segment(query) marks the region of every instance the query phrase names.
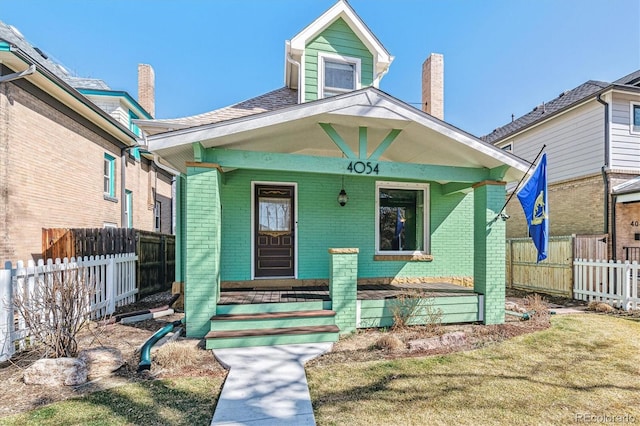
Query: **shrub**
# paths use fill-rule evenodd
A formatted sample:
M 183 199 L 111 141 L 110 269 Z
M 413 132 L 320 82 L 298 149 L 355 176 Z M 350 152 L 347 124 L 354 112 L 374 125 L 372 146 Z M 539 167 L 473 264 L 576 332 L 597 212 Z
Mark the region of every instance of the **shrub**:
M 442 310 L 434 307 L 435 298 L 416 290 L 409 290 L 400 294 L 395 300 L 391 308 L 393 319 L 393 329 L 401 329 L 405 328 L 409 325 L 414 325 L 418 323 L 424 323 L 430 331 L 434 331 L 440 326 L 442 318 Z
M 82 267 L 75 269 L 58 269 L 34 277 L 34 285 L 26 286 L 14 296 L 14 306 L 23 319 L 29 330 L 29 333 L 44 350 L 44 357 L 50 358 L 69 357 L 75 357 L 78 351 L 77 338 L 78 333 L 90 324 L 91 297 L 93 296 L 93 287 L 89 285 L 87 269 Z

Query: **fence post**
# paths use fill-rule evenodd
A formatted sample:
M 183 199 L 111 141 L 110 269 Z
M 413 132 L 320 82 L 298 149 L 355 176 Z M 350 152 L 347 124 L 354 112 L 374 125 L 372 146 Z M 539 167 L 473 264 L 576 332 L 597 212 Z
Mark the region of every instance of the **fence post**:
M 111 255 L 106 256 L 107 260 L 106 269 L 105 285 L 107 301 L 106 311 L 106 315 L 114 314 L 115 310 L 115 287 L 114 283 L 115 271 L 115 256 Z
M 10 359 L 15 351 L 12 333 L 14 328 L 13 317 L 13 293 L 11 275 L 11 263 L 7 262 L 4 267 L 6 269 L 0 269 L 0 362 Z
M 621 303 L 621 308 L 625 310 L 625 311 L 629 310 L 629 306 L 630 302 L 629 298 L 630 294 L 631 274 L 633 270 L 630 266 L 629 261 L 625 261 L 625 275 L 624 282 L 622 286 Z

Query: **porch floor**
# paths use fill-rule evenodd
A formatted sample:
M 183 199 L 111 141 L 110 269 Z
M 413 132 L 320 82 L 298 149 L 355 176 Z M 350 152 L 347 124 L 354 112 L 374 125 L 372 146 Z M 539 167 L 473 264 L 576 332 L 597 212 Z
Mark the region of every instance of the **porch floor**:
M 251 288 L 222 289 L 219 304 L 223 305 L 236 304 L 280 303 L 284 302 L 329 301 L 330 299 L 328 286 L 291 287 L 291 289 L 262 289 L 258 290 Z M 359 285 L 357 291 L 357 300 L 377 300 L 395 298 L 404 291 L 411 290 L 417 290 L 433 297 L 456 296 L 466 296 L 475 294 L 474 289 L 447 283 L 413 283 L 411 284 L 381 284 Z

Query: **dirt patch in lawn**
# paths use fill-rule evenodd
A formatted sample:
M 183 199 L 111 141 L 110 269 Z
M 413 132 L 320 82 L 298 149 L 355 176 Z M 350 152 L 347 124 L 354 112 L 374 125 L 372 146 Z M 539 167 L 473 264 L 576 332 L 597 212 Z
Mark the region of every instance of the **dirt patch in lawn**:
M 22 378 L 24 369 L 40 356 L 35 352 L 24 352 L 14 357 L 11 361 L 0 364 L 0 383 L 13 391 L 6 392 L 0 405 L 0 417 L 31 410 L 50 403 L 133 382 L 161 378 L 179 377 L 226 376 L 226 370 L 218 364 L 211 351 L 204 350 L 204 341 L 191 339 L 178 339 L 177 343 L 183 349 L 172 347 L 168 354 L 160 354 L 154 359 L 150 372 L 137 373 L 140 347 L 152 334 L 164 326 L 183 317 L 183 313 L 175 313 L 165 317 L 128 324 L 94 325 L 92 329 L 82 334 L 79 344 L 80 349 L 105 346 L 117 348 L 121 351 L 126 362 L 113 376 L 93 381 L 80 386 L 55 388 L 24 384 Z M 363 361 L 442 354 L 486 346 L 515 336 L 540 330 L 549 327 L 549 318 L 545 309 L 536 308 L 541 312 L 528 321 L 521 321 L 518 317 L 507 316 L 505 324 L 495 325 L 464 324 L 422 327 L 414 326 L 395 329 L 371 329 L 361 330 L 337 342 L 331 352 L 309 363 L 312 365 L 328 365 L 348 361 Z M 466 340 L 463 345 L 428 350 L 410 351 L 407 342 L 417 339 L 424 339 L 454 332 L 465 332 Z M 171 295 L 167 291 L 144 299 L 136 304 L 127 306 L 116 313 L 129 312 L 161 306 L 170 301 Z M 530 309 L 530 302 L 526 294 L 509 292 L 507 300 Z M 187 362 L 172 362 L 172 357 L 189 357 Z M 564 300 L 567 305 L 574 302 Z M 555 298 L 554 303 L 561 301 Z
M 19 353 L 8 362 L 0 363 L 0 381 L 5 389 L 11 389 L 11 392 L 5 392 L 0 405 L 0 417 L 27 411 L 58 401 L 138 381 L 151 380 L 159 378 L 182 377 L 226 376 L 226 370 L 218 364 L 211 351 L 205 350 L 202 340 L 180 338 L 176 341 L 190 352 L 190 363 L 186 366 L 172 366 L 169 361 L 160 365 L 154 361 L 151 371 L 136 373 L 140 357 L 139 349 L 150 336 L 164 326 L 183 317 L 183 313 L 175 313 L 165 317 L 128 324 L 92 325 L 91 329 L 83 331 L 78 341 L 80 350 L 98 347 L 112 347 L 121 351 L 126 364 L 111 376 L 95 380 L 76 387 L 52 387 L 36 385 L 26 385 L 23 381 L 23 371 L 41 356 L 36 350 Z M 171 294 L 164 292 L 144 299 L 140 302 L 121 309 L 117 313 L 134 311 L 165 305 L 171 298 Z

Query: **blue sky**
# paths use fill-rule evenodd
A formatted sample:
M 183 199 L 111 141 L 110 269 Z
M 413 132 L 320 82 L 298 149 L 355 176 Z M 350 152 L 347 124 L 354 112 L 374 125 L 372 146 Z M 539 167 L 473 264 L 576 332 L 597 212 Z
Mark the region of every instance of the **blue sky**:
M 421 99 L 421 64 L 431 51 L 445 54 L 445 121 L 479 136 L 509 122 L 512 114 L 523 115 L 539 104 L 590 79 L 612 81 L 640 68 L 640 1 L 636 0 L 464 0 L 414 1 L 351 0 L 350 4 L 395 58 L 379 88 L 407 103 L 419 103 Z M 125 90 L 137 97 L 137 63 L 150 63 L 156 74 L 156 117 L 167 118 L 197 114 L 244 100 L 283 86 L 284 43 L 334 4 L 335 0 L 183 0 L 179 1 L 157 0 L 42 0 L 0 1 L 0 20 L 17 27 L 30 42 L 80 76 L 102 78 L 115 90 Z

